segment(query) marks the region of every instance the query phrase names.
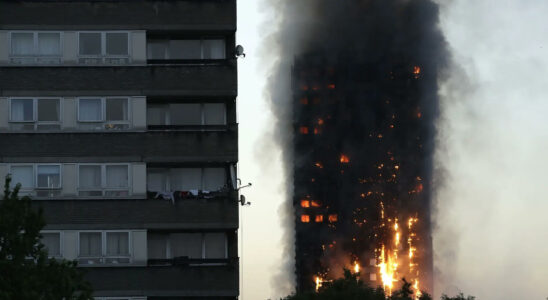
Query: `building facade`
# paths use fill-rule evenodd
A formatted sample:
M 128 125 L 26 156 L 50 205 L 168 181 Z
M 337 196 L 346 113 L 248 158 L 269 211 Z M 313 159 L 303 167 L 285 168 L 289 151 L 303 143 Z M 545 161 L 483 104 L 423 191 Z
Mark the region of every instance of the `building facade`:
M 22 183 L 21 193 L 32 197 L 34 205 L 43 207 L 47 224 L 43 233 L 43 240 L 51 256 L 77 261 L 92 285 L 97 299 L 237 299 L 239 292 L 239 267 L 237 241 L 238 214 L 236 166 L 238 159 L 238 130 L 236 118 L 237 67 L 235 54 L 236 0 L 110 1 L 45 1 L 0 1 L 0 177 L 11 174 L 14 183 Z

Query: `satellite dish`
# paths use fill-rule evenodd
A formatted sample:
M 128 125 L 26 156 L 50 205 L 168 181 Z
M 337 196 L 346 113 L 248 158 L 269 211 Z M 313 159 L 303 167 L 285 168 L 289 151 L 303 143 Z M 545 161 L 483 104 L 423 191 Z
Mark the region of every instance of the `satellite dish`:
M 238 57 L 242 56 L 245 57 L 244 49 L 243 46 L 239 45 L 237 45 L 235 49 L 235 56 Z
M 240 195 L 240 201 L 239 201 L 242 206 L 249 205 L 251 205 L 251 203 L 246 201 L 246 199 L 244 195 Z

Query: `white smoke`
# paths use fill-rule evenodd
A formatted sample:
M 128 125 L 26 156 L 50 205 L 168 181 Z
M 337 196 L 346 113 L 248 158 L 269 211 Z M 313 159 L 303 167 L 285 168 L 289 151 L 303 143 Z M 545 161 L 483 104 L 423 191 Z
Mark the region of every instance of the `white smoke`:
M 434 241 L 437 295 L 442 292 L 453 294 L 458 291 L 477 296 L 480 300 L 497 299 L 545 299 L 548 295 L 548 239 L 546 233 L 548 229 L 548 177 L 546 173 L 548 169 L 548 42 L 547 1 L 534 1 L 484 0 L 480 1 L 443 1 L 442 6 L 442 28 L 451 48 L 457 66 L 442 87 L 441 111 L 436 162 L 440 184 L 436 197 L 437 207 Z

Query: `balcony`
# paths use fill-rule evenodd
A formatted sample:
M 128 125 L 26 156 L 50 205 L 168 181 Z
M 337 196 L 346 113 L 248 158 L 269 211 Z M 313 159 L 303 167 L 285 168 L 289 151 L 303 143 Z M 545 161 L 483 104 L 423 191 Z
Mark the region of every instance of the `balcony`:
M 203 0 L 199 1 L 187 0 L 163 1 L 114 1 L 91 1 L 4 1 L 0 2 L 0 30 L 9 26 L 9 29 L 34 29 L 38 26 L 45 29 L 50 28 L 68 28 L 72 30 L 90 30 L 89 24 L 93 24 L 94 29 L 99 30 L 103 28 L 111 30 L 158 30 L 217 30 L 236 31 L 236 0 Z
M 22 68 L 18 67 L 2 67 L 0 74 L 0 96 L 45 96 L 50 94 L 58 96 L 105 95 L 164 96 L 233 97 L 237 96 L 237 70 L 235 60 L 224 60 L 219 62 L 209 63 L 205 62 L 201 63 L 168 65 L 106 66 L 43 66 Z
M 238 258 L 227 260 L 227 263 L 205 264 L 173 264 L 165 266 L 94 268 L 86 268 L 86 278 L 93 287 L 95 296 L 110 295 L 128 295 L 137 293 L 151 297 L 196 297 L 200 296 L 207 297 L 237 297 L 239 293 L 239 263 Z
M 168 163 L 205 162 L 236 162 L 238 158 L 238 141 L 237 124 L 222 127 L 226 130 L 207 130 L 201 131 L 180 129 L 166 130 L 156 130 L 145 132 L 122 132 L 124 131 L 79 133 L 71 132 L 45 133 L 38 134 L 32 133 L 10 133 L 5 136 L 0 143 L 0 161 L 21 162 L 35 161 L 37 157 L 41 157 L 41 161 L 62 162 L 74 162 L 76 157 L 80 162 L 82 157 L 94 157 L 98 161 L 114 161 L 122 159 L 124 161 L 164 162 Z
M 225 197 L 211 198 L 207 199 L 196 198 L 174 201 L 158 199 L 136 200 L 106 200 L 102 199 L 92 200 L 39 200 L 33 201 L 33 205 L 42 207 L 44 211 L 44 216 L 47 224 L 46 229 L 87 230 L 108 228 L 113 229 L 126 229 L 130 228 L 186 230 L 201 229 L 238 229 L 238 206 L 236 192 L 231 192 Z

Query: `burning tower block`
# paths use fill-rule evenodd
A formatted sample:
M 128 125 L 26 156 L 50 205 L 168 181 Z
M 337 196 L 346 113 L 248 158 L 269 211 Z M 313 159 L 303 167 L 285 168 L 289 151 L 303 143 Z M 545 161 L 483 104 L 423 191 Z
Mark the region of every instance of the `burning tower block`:
M 342 276 L 344 267 L 360 274 L 361 279 L 373 286 L 383 286 L 388 293 L 399 287 L 402 277 L 412 283 L 416 289 L 431 291 L 432 257 L 430 222 L 430 200 L 433 138 L 435 114 L 437 110 L 436 97 L 431 94 L 433 76 L 421 64 L 410 57 L 376 57 L 372 60 L 354 53 L 344 53 L 317 51 L 295 57 L 292 72 L 294 142 L 294 200 L 296 228 L 296 266 L 298 290 L 313 290 L 326 281 Z

